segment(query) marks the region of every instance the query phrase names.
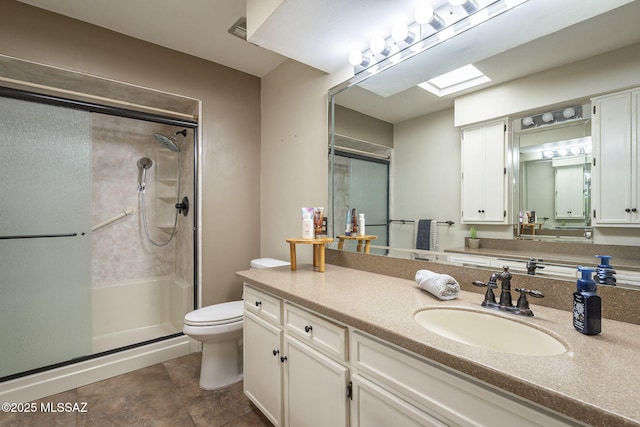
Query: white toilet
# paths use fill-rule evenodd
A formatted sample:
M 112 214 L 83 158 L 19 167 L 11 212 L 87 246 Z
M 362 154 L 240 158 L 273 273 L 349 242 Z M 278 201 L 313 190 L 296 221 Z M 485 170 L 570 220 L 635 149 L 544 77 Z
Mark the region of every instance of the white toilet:
M 233 301 L 209 306 L 192 311 L 185 315 L 183 332 L 192 338 L 203 343 L 200 379 L 199 384 L 202 389 L 211 390 L 220 389 L 231 385 L 241 380 L 243 375 L 242 356 L 243 321 L 243 301 Z M 269 258 L 259 258 L 251 261 L 251 268 L 266 268 L 289 265 L 287 262 Z

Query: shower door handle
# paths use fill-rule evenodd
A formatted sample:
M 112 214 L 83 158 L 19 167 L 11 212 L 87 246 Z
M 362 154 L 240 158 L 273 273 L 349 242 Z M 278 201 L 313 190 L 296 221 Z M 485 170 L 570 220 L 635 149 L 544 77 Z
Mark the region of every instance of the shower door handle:
M 26 235 L 0 236 L 0 240 L 25 239 L 40 238 L 51 238 L 70 237 L 74 237 L 78 235 L 78 233 L 67 233 L 65 234 L 46 234 Z M 86 233 L 80 233 L 83 235 Z

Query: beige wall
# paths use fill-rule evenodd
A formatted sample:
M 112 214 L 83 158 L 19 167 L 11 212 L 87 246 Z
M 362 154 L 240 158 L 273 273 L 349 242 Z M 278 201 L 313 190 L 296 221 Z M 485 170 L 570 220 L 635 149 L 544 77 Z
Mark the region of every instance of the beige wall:
M 260 79 L 229 68 L 141 41 L 10 0 L 3 0 L 0 4 L 0 15 L 4 18 L 0 29 L 0 53 L 46 64 L 105 77 L 202 100 L 201 130 L 203 145 L 201 166 L 202 170 L 203 220 L 203 303 L 208 304 L 239 298 L 241 294 L 241 282 L 235 278 L 235 272 L 246 268 L 251 260 L 260 254 Z M 326 189 L 326 172 L 322 180 Z
M 262 131 L 261 166 L 262 170 L 261 231 L 260 256 L 289 260 L 289 252 L 286 237 L 301 237 L 301 206 L 327 206 L 328 109 L 327 104 L 327 90 L 344 80 L 349 76 L 336 74 L 329 75 L 289 59 L 262 79 Z M 298 262 L 311 262 L 311 248 L 298 245 Z

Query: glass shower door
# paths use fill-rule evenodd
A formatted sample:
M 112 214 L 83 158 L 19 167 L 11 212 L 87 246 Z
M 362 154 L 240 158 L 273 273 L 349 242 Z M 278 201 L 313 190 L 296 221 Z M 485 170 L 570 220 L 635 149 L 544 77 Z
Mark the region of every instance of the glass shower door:
M 2 196 L 0 200 L 0 366 L 0 378 L 81 357 L 91 354 L 91 120 L 90 113 L 0 97 L 0 183 Z

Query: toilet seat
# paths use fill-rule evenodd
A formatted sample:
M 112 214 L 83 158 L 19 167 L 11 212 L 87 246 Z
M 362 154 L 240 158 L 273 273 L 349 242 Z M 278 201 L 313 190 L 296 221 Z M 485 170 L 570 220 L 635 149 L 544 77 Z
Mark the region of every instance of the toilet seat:
M 225 325 L 238 322 L 242 322 L 243 318 L 243 301 L 231 301 L 233 302 L 222 303 L 204 307 L 193 311 L 185 315 L 184 321 L 185 325 L 202 327 L 207 326 Z

